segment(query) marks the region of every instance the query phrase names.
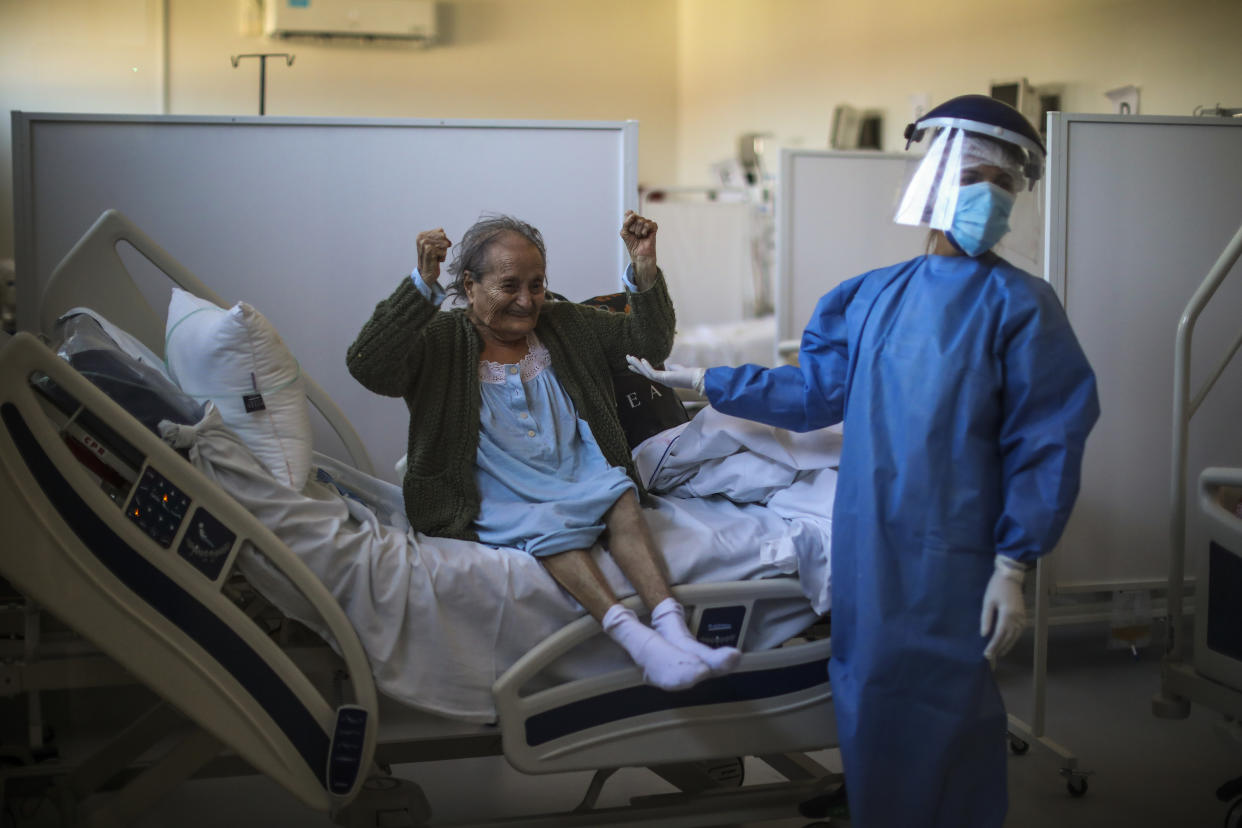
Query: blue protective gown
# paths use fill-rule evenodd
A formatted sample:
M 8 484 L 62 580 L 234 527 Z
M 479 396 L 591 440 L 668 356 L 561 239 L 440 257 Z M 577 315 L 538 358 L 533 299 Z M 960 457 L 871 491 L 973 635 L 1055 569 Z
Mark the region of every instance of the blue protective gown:
M 711 368 L 704 386 L 712 405 L 727 413 L 799 431 L 844 422 L 844 442 L 833 514 L 831 679 L 852 824 L 864 828 L 1001 826 L 1006 815 L 1005 710 L 983 653 L 980 619 L 983 595 L 998 553 L 1029 563 L 1052 549 L 1063 529 L 1077 494 L 1084 442 L 1099 413 L 1094 377 L 1051 286 L 989 253 L 979 258 L 926 256 L 851 279 L 821 299 L 802 338 L 799 366 Z

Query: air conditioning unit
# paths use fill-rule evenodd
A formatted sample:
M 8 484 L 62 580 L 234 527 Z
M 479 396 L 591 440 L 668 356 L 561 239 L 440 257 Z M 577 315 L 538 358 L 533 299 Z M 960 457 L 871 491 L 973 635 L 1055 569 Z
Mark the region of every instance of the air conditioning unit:
M 436 9 L 434 0 L 265 0 L 265 33 L 272 37 L 324 36 L 333 37 L 386 38 L 433 42 L 436 38 Z

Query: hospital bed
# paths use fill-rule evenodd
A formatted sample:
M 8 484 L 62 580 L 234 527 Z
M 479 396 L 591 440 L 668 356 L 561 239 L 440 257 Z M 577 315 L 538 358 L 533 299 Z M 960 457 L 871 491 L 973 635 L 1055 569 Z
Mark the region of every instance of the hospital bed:
M 689 607 L 700 639 L 740 645 L 745 653 L 736 671 L 676 694 L 650 688 L 590 619 L 520 552 L 408 534 L 379 520 L 394 490 L 371 476 L 365 446 L 336 405 L 312 381 L 306 395 L 338 434 L 351 463 L 320 455 L 314 497 L 283 490 L 266 475 L 227 429 L 200 426 L 191 445 L 174 448 L 28 331 L 0 349 L 0 490 L 6 538 L 0 574 L 13 588 L 4 618 L 17 629 L 0 663 L 0 695 L 25 699 L 28 735 L 0 776 L 4 797 L 45 796 L 55 799 L 66 824 L 128 825 L 156 798 L 192 776 L 261 772 L 313 809 L 350 825 L 375 825 L 378 812 L 400 811 L 407 825 L 437 824 L 416 784 L 390 776 L 393 765 L 500 754 L 523 774 L 595 771 L 579 807 L 506 825 L 706 825 L 795 814 L 840 789 L 840 778 L 804 754 L 836 744 L 826 666 L 831 642 L 816 626 L 826 595 L 826 527 L 815 515 L 720 497 L 659 497 L 649 520 L 668 555 L 678 597 Z M 39 309 L 45 333 L 70 308 L 87 307 L 161 353 L 164 330 L 116 251 L 127 242 L 177 285 L 224 307 L 223 301 L 124 216 L 110 210 L 89 230 L 52 275 Z M 40 700 L 51 691 L 85 692 L 136 684 L 148 688 L 151 706 L 139 719 L 80 748 L 66 732 L 49 741 Z M 387 617 L 350 591 L 369 575 L 364 594 L 404 599 L 408 634 L 420 634 L 418 621 L 443 616 L 465 645 L 489 634 L 500 647 L 454 684 L 421 695 L 454 646 L 419 638 L 415 654 L 381 650 Z M 628 808 L 596 808 L 601 788 L 613 769 L 648 766 L 682 792 L 633 802 Z M 357 536 L 389 544 L 343 561 L 327 531 L 307 527 L 307 510 L 327 508 Z M 438 571 L 408 595 L 380 580 L 383 553 L 400 567 Z M 787 781 L 740 787 L 733 762 L 758 756 Z M 835 469 L 798 476 L 821 512 Z M 500 596 L 459 594 L 462 586 L 490 580 L 517 586 Z M 370 502 L 338 485 L 341 480 L 370 485 Z M 453 710 L 444 700 L 484 698 L 486 702 Z M 524 617 L 544 617 L 545 631 L 517 623 Z M 664 456 L 681 435 L 655 442 Z M 697 435 L 703 445 L 721 442 L 715 433 Z M 504 618 L 484 634 L 482 620 Z

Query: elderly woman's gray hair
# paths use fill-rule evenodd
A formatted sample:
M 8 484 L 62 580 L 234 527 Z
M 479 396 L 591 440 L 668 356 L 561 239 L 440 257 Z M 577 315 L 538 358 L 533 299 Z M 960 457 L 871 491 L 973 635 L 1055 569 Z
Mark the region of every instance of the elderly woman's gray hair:
M 515 233 L 528 241 L 537 248 L 546 266 L 547 258 L 545 245 L 540 231 L 528 223 L 507 215 L 485 215 L 466 231 L 462 239 L 455 247 L 455 254 L 452 262 L 446 267 L 452 279 L 446 290 L 451 295 L 464 296 L 464 279 L 467 272 L 476 280 L 487 275 L 488 256 L 492 243 L 507 233 Z

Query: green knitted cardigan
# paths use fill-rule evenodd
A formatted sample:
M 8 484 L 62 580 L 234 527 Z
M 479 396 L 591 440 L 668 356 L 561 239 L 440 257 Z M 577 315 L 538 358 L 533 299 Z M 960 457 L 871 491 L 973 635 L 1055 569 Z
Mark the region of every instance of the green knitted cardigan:
M 407 470 L 403 482 L 404 503 L 411 527 L 430 536 L 477 540 L 473 525 L 481 504 L 475 477 L 481 396 L 478 366 L 483 340 L 462 309 L 441 311 L 424 297 L 408 275 L 391 295 L 379 304 L 346 355 L 348 370 L 363 386 L 378 394 L 404 398 L 409 411 Z M 628 296 L 631 311 L 622 315 L 561 300 L 544 303 L 535 332 L 548 349 L 557 376 L 610 464 L 624 467 L 645 498 L 616 409 L 612 375 L 627 370 L 625 354 L 636 354 L 660 365 L 671 349 L 675 327 L 674 309 L 661 273 L 651 288 Z

